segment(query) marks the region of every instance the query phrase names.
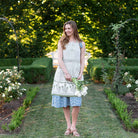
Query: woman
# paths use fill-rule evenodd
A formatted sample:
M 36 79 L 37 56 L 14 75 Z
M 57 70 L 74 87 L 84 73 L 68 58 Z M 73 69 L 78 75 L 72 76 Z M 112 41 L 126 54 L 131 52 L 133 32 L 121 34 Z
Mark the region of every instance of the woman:
M 72 81 L 72 77 L 74 77 L 78 79 L 79 80 L 83 80 L 83 72 L 85 64 L 85 43 L 80 39 L 76 23 L 73 21 L 69 21 L 64 24 L 63 29 L 63 35 L 59 41 L 58 44 L 58 59 L 59 65 L 56 71 L 53 84 L 52 93 L 52 106 L 58 108 L 63 107 L 64 115 L 66 120 L 67 126 L 67 128 L 64 134 L 64 135 L 68 135 L 72 134 L 79 137 L 81 135 L 77 132 L 76 125 L 78 116 L 80 109 L 82 98 L 80 97 L 76 97 L 74 93 L 75 93 L 75 88 L 76 88 Z M 72 122 L 71 124 L 70 115 L 70 107 L 72 107 Z

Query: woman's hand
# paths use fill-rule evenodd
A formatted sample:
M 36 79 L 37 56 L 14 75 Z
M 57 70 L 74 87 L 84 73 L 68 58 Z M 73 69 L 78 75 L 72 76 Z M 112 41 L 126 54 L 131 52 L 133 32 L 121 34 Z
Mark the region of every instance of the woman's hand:
M 82 74 L 79 74 L 78 78 L 76 79 L 81 80 L 82 76 Z
M 70 74 L 68 73 L 65 74 L 65 79 L 68 81 L 72 81 L 72 78 Z

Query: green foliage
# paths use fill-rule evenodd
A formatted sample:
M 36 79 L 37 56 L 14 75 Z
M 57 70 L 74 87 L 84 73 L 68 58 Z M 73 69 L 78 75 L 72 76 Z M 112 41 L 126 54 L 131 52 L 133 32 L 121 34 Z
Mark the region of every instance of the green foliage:
M 124 59 L 124 64 L 123 62 L 124 66 L 138 66 L 138 58 L 127 58 L 129 59 Z
M 114 63 L 114 59 L 108 58 L 110 59 L 106 58 L 101 58 L 97 59 L 89 58 L 88 60 L 88 64 L 87 69 L 88 73 L 93 80 L 96 80 L 103 81 L 103 67 L 104 69 L 104 70 L 108 76 L 105 76 L 104 80 L 106 77 L 111 81 L 112 81 L 115 68 Z M 131 75 L 133 75 L 135 79 L 138 79 L 138 66 L 130 66 L 131 65 L 130 61 L 131 63 L 132 59 L 128 60 L 130 59 L 126 59 L 125 62 L 125 66 L 121 67 L 122 72 L 126 72 L 129 71 Z M 138 60 L 134 59 L 136 60 L 133 61 L 134 65 L 136 65 Z M 129 66 L 126 66 L 126 62 L 129 65 Z
M 31 103 L 33 99 L 39 90 L 37 87 L 33 89 L 30 89 L 27 93 L 26 98 L 23 103 L 23 105 L 26 110 L 27 106 L 28 108 Z
M 106 69 L 108 76 L 109 74 L 110 81 L 112 78 L 111 77 L 113 73 L 114 69 L 114 67 L 113 66 L 109 66 L 107 61 L 109 60 L 107 58 L 95 59 L 90 58 L 88 61 L 88 63 L 87 70 L 90 76 L 93 80 L 96 80 L 103 81 L 102 74 L 103 67 L 105 71 Z
M 135 0 L 122 1 L 106 0 L 101 1 L 97 0 L 66 0 L 62 1 L 58 0 L 44 0 L 46 1 L 39 0 L 35 1 L 27 0 L 24 1 L 20 0 L 16 1 L 6 0 L 7 1 L 1 0 L 0 5 L 0 16 L 8 18 L 12 23 L 12 20 L 17 33 L 19 42 L 20 54 L 21 57 L 42 57 L 47 53 L 56 49 L 57 49 L 57 42 L 62 34 L 62 29 L 63 23 L 69 20 L 75 20 L 77 23 L 79 31 L 81 37 L 86 43 L 86 47 L 92 56 L 96 56 L 107 57 L 110 52 L 111 54 L 114 50 L 114 46 L 111 41 L 110 37 L 113 31 L 109 30 L 109 24 L 119 22 L 120 20 L 124 21 L 130 18 L 136 18 L 137 14 L 137 1 Z M 15 37 L 12 29 L 5 21 L 0 21 L 1 26 L 0 27 L 1 36 L 0 43 L 0 58 L 5 58 L 16 57 L 16 46 Z M 135 57 L 138 55 L 137 40 L 137 27 L 136 21 L 131 21 L 121 32 L 122 42 L 122 46 L 125 51 L 125 55 L 128 57 Z
M 0 67 L 7 66 L 11 68 L 10 66 L 17 66 L 17 59 L 13 58 L 9 58 L 7 59 L 0 59 Z M 20 65 L 31 65 L 33 62 L 34 61 L 38 58 L 21 58 L 19 59 Z
M 23 72 L 21 69 L 18 73 L 17 68 L 17 67 L 14 66 L 12 69 L 6 69 L 6 71 L 2 70 L 1 72 L 0 70 L 0 102 L 1 100 L 7 102 L 8 102 L 14 99 L 18 99 L 20 97 L 25 93 L 26 89 L 22 88 L 21 87 L 21 83 L 23 82 L 24 78 L 22 76 Z
M 121 119 L 124 123 L 127 129 L 132 129 L 132 122 L 131 113 L 128 113 L 127 110 L 127 106 L 125 102 L 121 100 L 109 89 L 104 89 L 105 93 L 107 94 L 108 98 L 111 103 L 114 109 L 115 107 L 116 111 Z
M 26 82 L 29 83 L 45 82 L 46 82 L 50 79 L 52 70 L 53 68 L 52 63 L 52 59 L 50 58 L 41 58 L 36 60 L 29 66 L 22 66 L 21 68 L 24 72 L 24 77 Z
M 133 124 L 133 128 L 138 129 L 138 119 L 136 119 L 134 120 L 132 126 Z
M 123 76 L 123 81 L 125 82 L 126 86 L 129 90 L 129 92 L 134 93 L 134 95 L 137 102 L 138 100 L 138 80 L 133 79 L 135 78 L 129 73 L 131 72 L 125 72 Z
M 29 83 L 46 82 L 50 79 L 52 70 L 53 69 L 52 60 L 51 58 L 44 57 L 42 58 L 24 58 L 20 59 L 20 65 L 21 63 L 20 69 L 23 70 L 24 73 L 23 76 L 25 80 L 25 82 Z M 16 59 L 2 59 L 1 61 L 0 59 L 0 63 L 1 63 L 6 66 L 2 67 L 0 67 L 0 69 L 6 69 L 8 65 L 8 68 L 12 68 L 13 65 L 14 64 L 17 62 Z M 11 62 L 12 60 L 12 64 Z M 12 66 L 10 66 L 11 64 Z
M 115 70 L 113 75 L 112 86 L 112 90 L 113 88 L 115 92 L 117 93 L 120 91 L 118 90 L 120 85 L 121 85 L 122 81 L 121 73 L 122 73 L 121 67 L 123 66 L 123 59 L 124 55 L 122 54 L 120 42 L 120 36 L 119 38 L 120 34 L 120 31 L 123 27 L 124 29 L 124 27 L 127 22 L 127 21 L 122 22 L 121 20 L 120 23 L 115 24 L 111 24 L 110 26 L 113 31 L 113 34 L 111 38 L 115 46 L 115 52 L 114 50 L 115 55 L 114 56 L 115 60 L 114 64 L 115 62 Z
M 3 130 L 7 131 L 8 129 L 8 128 L 7 124 L 3 124 L 2 127 Z
M 24 119 L 25 108 L 24 107 L 20 107 L 18 110 L 13 112 L 12 118 L 10 124 L 8 126 L 10 131 L 12 131 L 17 128 L 17 127 L 21 125 L 22 121 L 23 117 Z

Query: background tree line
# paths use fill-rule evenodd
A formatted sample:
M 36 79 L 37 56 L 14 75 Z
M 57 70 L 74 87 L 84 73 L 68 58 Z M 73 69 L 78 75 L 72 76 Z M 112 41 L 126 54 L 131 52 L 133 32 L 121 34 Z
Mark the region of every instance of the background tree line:
M 85 41 L 87 50 L 89 52 L 94 56 L 101 57 L 108 57 L 109 53 L 113 53 L 115 47 L 111 40 L 112 32 L 109 26 L 112 23 L 117 23 L 120 21 L 124 21 L 130 18 L 137 18 L 137 14 L 138 10 L 137 5 L 138 0 L 84 0 L 24 0 L 0 0 L 0 17 L 5 17 L 12 22 L 16 30 L 18 37 L 19 41 L 20 55 L 22 57 L 42 57 L 47 53 L 56 49 L 58 41 L 62 34 L 62 29 L 64 22 L 69 20 L 73 20 L 77 22 L 78 27 L 81 38 Z M 138 39 L 138 25 L 136 21 L 130 21 L 121 31 L 120 36 L 121 40 L 122 50 L 125 51 L 125 56 L 130 57 L 138 57 Z M 7 22 L 0 20 L 0 58 L 7 58 L 16 57 L 16 45 L 15 36 L 12 29 Z

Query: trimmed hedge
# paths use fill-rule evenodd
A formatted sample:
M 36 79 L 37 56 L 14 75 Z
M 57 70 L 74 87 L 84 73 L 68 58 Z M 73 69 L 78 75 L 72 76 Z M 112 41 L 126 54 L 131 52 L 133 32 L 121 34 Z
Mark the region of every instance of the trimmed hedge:
M 119 116 L 121 120 L 122 120 L 125 125 L 125 127 L 129 130 L 135 129 L 136 131 L 138 128 L 138 121 L 137 119 L 133 120 L 133 118 L 131 116 L 131 112 L 128 113 L 127 109 L 128 105 L 114 94 L 110 88 L 105 88 L 104 90 L 107 95 L 108 98 L 110 103 L 111 103 L 112 107 L 116 110 L 116 112 Z
M 130 59 L 125 59 L 124 64 L 126 66 L 138 66 L 138 58 L 132 59 L 134 58 L 128 58 Z
M 88 60 L 88 64 L 87 69 L 88 73 L 93 80 L 95 80 L 102 81 L 101 74 L 102 76 L 102 71 L 103 67 L 105 69 L 107 73 L 112 74 L 114 73 L 115 67 L 116 66 L 110 66 L 108 62 L 108 61 L 112 59 L 102 58 L 104 59 L 95 59 L 89 58 Z M 126 72 L 129 71 L 131 72 L 129 73 L 133 75 L 135 79 L 138 79 L 138 66 L 136 66 L 138 61 L 138 59 L 134 59 L 132 63 L 132 59 L 125 59 L 124 66 L 123 68 L 122 66 L 122 71 Z M 132 65 L 134 66 L 129 66 Z
M 46 82 L 50 79 L 52 70 L 53 70 L 52 59 L 50 58 L 44 57 L 42 58 L 29 58 L 25 59 L 27 58 L 22 59 L 22 60 L 21 64 L 22 63 L 20 67 L 20 70 L 23 70 L 24 73 L 23 76 L 25 78 L 25 82 L 28 83 L 35 83 Z M 3 69 L 12 68 L 12 66 L 16 66 L 18 65 L 14 63 L 17 63 L 16 59 L 7 59 L 5 60 L 1 60 L 0 62 L 4 65 L 6 66 L 0 66 L 0 69 Z M 10 66 L 7 66 L 8 65 Z
M 17 59 L 13 58 L 8 58 L 10 59 L 0 59 L 0 64 L 1 68 L 3 66 L 14 66 L 12 65 L 17 66 Z M 21 58 L 19 59 L 20 65 L 31 65 L 33 62 L 34 61 L 38 58 Z

